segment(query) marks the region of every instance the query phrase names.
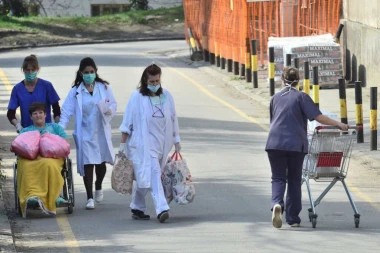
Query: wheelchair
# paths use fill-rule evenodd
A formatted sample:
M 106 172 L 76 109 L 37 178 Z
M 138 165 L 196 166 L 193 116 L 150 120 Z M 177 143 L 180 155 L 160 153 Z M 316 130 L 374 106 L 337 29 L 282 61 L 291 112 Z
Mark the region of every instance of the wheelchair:
M 67 202 L 65 203 L 60 204 L 57 208 L 62 207 L 67 207 L 67 211 L 68 215 L 73 213 L 73 208 L 75 205 L 74 186 L 72 168 L 72 162 L 70 158 L 66 157 L 65 159 L 64 157 L 64 164 L 62 169 L 61 174 L 64 180 L 64 183 L 62 191 L 63 193 L 61 197 Z M 22 214 L 17 189 L 17 160 L 13 165 L 13 170 L 14 188 L 15 208 L 17 213 L 20 215 Z

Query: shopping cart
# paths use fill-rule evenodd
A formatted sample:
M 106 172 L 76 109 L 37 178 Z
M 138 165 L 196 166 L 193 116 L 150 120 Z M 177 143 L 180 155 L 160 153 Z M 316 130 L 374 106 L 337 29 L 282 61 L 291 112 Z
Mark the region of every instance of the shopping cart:
M 345 182 L 351 154 L 353 142 L 356 136 L 357 127 L 350 127 L 348 131 L 340 131 L 337 127 L 329 126 L 318 126 L 315 129 L 310 142 L 309 148 L 309 152 L 305 158 L 303 169 L 303 180 L 306 184 L 311 207 L 308 209 L 309 215 L 309 219 L 314 229 L 316 226 L 318 214 L 317 216 L 315 208 L 334 185 L 337 181 L 341 181 L 343 185 L 354 212 L 354 217 L 355 227 L 359 228 L 360 216 L 351 195 Z M 314 202 L 311 193 L 309 180 L 312 179 L 318 182 L 331 182 L 327 187 Z

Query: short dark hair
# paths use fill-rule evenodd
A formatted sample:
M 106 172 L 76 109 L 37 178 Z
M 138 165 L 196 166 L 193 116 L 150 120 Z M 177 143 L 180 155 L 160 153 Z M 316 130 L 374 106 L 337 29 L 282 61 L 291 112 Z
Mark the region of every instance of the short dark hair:
M 21 67 L 21 68 L 23 71 L 27 69 L 28 65 L 30 65 L 34 67 L 35 69 L 39 69 L 40 68 L 38 60 L 36 55 L 32 54 L 26 57 L 25 58 Z
M 148 76 L 149 75 L 153 76 L 157 75 L 161 75 L 159 76 L 161 77 L 162 72 L 160 67 L 153 63 L 152 64 L 145 68 L 141 77 L 139 89 L 140 89 L 140 93 L 145 96 L 149 95 L 150 93 L 150 92 L 147 87 L 148 83 L 147 84 Z M 162 94 L 162 83 L 161 86 L 156 93 L 156 95 L 158 95 Z
M 45 114 L 46 112 L 46 105 L 45 103 L 37 102 L 33 102 L 28 108 L 29 114 L 32 115 L 33 113 L 34 112 L 38 110 L 42 110 Z
M 293 67 L 285 67 L 283 71 L 282 78 L 286 83 L 292 85 L 290 86 L 295 86 L 298 84 L 299 80 L 299 71 L 297 68 Z

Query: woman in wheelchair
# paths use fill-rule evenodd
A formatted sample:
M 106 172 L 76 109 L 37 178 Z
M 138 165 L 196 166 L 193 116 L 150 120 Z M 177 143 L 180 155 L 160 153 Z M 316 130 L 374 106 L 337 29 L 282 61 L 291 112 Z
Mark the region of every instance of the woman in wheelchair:
M 39 205 L 43 212 L 47 214 L 56 214 L 56 207 L 65 202 L 65 201 L 60 195 L 64 182 L 61 172 L 64 164 L 64 158 L 46 158 L 38 155 L 36 159 L 32 160 L 27 159 L 20 156 L 17 163 L 17 191 L 20 203 L 21 212 L 23 217 L 26 218 L 26 205 L 35 206 Z M 68 137 L 61 126 L 55 123 L 45 123 L 46 113 L 46 106 L 44 103 L 36 102 L 29 105 L 29 113 L 34 125 L 22 129 L 20 134 L 30 131 L 38 130 L 42 134 L 47 132 L 67 139 Z

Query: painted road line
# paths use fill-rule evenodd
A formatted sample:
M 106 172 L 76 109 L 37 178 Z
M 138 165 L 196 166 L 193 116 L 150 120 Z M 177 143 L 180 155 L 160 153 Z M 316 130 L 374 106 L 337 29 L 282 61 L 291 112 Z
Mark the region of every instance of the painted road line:
M 69 222 L 66 215 L 61 215 L 56 217 L 56 220 L 58 225 L 61 230 L 61 232 L 63 235 L 68 252 L 72 253 L 76 253 L 80 252 L 79 244 L 78 243 L 73 233 Z M 3 70 L 0 67 L 0 78 L 2 82 L 9 92 L 10 94 L 12 90 L 12 86 L 10 83 Z
M 249 116 L 237 108 L 222 99 L 218 97 L 213 94 L 200 84 L 196 81 L 182 72 L 162 62 L 159 64 L 163 65 L 173 71 L 180 75 L 184 78 L 191 82 L 194 85 L 199 88 L 202 92 L 208 96 L 224 105 L 232 110 L 250 122 L 251 122 L 259 126 L 263 129 L 267 131 L 269 131 L 269 127 L 266 125 L 260 123 L 255 119 Z M 353 192 L 362 199 L 368 203 L 373 207 L 378 210 L 380 210 L 380 204 L 377 204 L 375 200 L 372 199 L 362 192 L 357 188 L 349 184 L 350 186 L 351 191 Z
M 346 181 L 347 186 L 348 184 L 349 189 L 366 202 L 367 202 L 373 207 L 378 210 L 380 210 L 380 204 L 375 200 L 371 198 L 362 192 L 356 187 L 354 186 L 350 183 Z
M 61 216 L 57 216 L 56 221 L 62 232 L 67 249 L 68 252 L 71 253 L 78 253 L 80 252 L 80 248 L 78 242 L 75 237 L 73 233 L 69 222 L 66 215 L 59 215 Z
M 0 78 L 4 85 L 7 89 L 9 92 L 10 94 L 11 92 L 13 87 L 12 86 L 5 74 L 4 72 L 0 67 Z

